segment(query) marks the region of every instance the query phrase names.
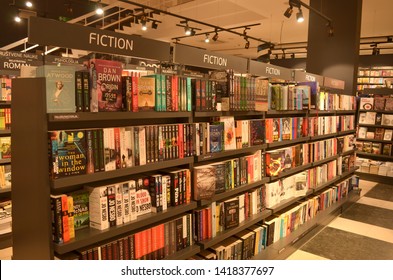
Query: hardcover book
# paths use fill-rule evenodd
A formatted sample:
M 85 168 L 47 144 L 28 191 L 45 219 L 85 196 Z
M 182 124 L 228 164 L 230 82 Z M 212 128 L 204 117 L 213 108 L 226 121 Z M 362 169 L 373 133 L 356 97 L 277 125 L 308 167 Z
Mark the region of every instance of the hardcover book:
M 265 125 L 264 120 L 256 119 L 254 119 L 249 121 L 250 127 L 250 146 L 262 145 L 264 143 L 265 133 Z
M 383 140 L 389 141 L 393 140 L 392 139 L 393 130 L 391 129 L 385 129 Z
M 156 82 L 154 77 L 140 77 L 138 80 L 138 107 L 139 111 L 154 111 L 155 109 L 156 89 L 155 82 Z
M 89 61 L 90 81 L 90 111 L 93 112 L 118 111 L 123 111 L 123 100 L 122 77 L 122 62 L 99 59 L 92 59 Z
M 387 126 L 393 126 L 393 114 L 382 114 L 382 123 L 380 124 Z
M 136 213 L 137 217 L 149 213 L 151 213 L 151 206 L 152 208 L 151 197 L 149 191 L 149 179 L 150 178 L 147 177 L 143 178 L 139 178 L 136 183 L 135 203 L 136 209 Z
M 210 200 L 215 193 L 216 189 L 216 171 L 215 166 L 211 165 L 205 165 L 199 166 L 194 167 L 194 200 Z
M 40 66 L 37 70 L 37 76 L 41 76 L 46 78 L 46 93 L 47 113 L 71 113 L 76 112 L 75 75 L 75 66 L 61 66 L 61 67 L 49 65 Z
M 210 151 L 211 153 L 224 151 L 223 150 L 223 145 L 224 131 L 224 127 L 223 123 L 220 123 L 216 124 L 211 124 L 209 125 L 210 135 L 209 143 L 210 145 Z
M 87 152 L 85 134 L 85 130 L 61 130 L 59 131 L 50 131 L 49 135 L 51 158 L 50 162 L 51 166 L 52 178 L 56 179 L 68 176 L 86 174 Z
M 72 192 L 68 195 L 73 198 L 74 216 L 74 226 L 75 230 L 77 230 L 88 227 L 89 225 L 89 192 L 85 190 L 80 190 Z
M 219 121 L 223 123 L 224 125 L 224 146 L 225 150 L 232 150 L 236 149 L 236 136 L 234 116 L 223 116 L 219 118 Z
M 89 209 L 90 227 L 97 229 L 102 230 L 109 228 L 108 209 L 108 203 L 107 186 L 97 187 L 85 186 L 85 189 L 89 191 Z
M 385 111 L 393 111 L 393 98 L 391 97 L 389 98 L 387 98 L 385 102 Z
M 372 110 L 374 106 L 374 98 L 372 97 L 361 97 L 360 100 L 359 109 L 362 110 Z
M 224 228 L 227 229 L 233 228 L 238 226 L 239 224 L 239 202 L 238 198 L 235 198 L 230 200 L 224 201 Z
M 385 102 L 386 98 L 382 97 L 374 97 L 374 110 L 380 111 L 385 109 Z
M 382 154 L 384 155 L 391 156 L 392 152 L 392 144 L 383 144 L 382 150 Z

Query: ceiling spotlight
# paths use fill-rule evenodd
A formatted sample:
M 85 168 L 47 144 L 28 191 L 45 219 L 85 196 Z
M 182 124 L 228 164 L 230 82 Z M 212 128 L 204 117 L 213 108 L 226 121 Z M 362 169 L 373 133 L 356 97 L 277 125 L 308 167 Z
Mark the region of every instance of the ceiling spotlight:
M 188 24 L 185 28 L 185 35 L 189 36 L 190 34 L 191 36 L 191 29 L 192 28 L 188 27 Z
M 209 35 L 210 34 L 206 34 L 205 41 L 204 39 L 205 43 L 209 43 L 210 42 Z
M 372 50 L 372 55 L 379 55 L 380 54 L 380 50 L 377 46 L 377 44 L 374 44 L 374 46 Z
M 97 15 L 102 15 L 104 12 L 102 8 L 102 5 L 99 3 L 100 1 L 97 3 L 96 10 L 95 11 Z
M 299 8 L 299 12 L 296 14 L 297 22 L 301 23 L 301 22 L 305 21 L 304 20 L 303 14 L 301 8 Z
M 146 21 L 147 20 L 143 19 L 141 21 L 141 29 L 144 31 L 148 30 L 147 29 Z
M 17 15 L 14 17 L 14 21 L 18 23 L 21 22 L 21 19 L 19 15 Z
M 327 25 L 328 29 L 328 35 L 329 37 L 333 37 L 334 35 L 334 30 L 332 24 L 331 26 L 331 22 L 330 21 Z
M 212 38 L 213 41 L 217 41 L 218 39 L 218 35 L 219 37 L 217 30 Z
M 31 8 L 33 5 L 34 4 L 30 1 L 26 1 L 25 3 L 26 7 L 27 7 Z
M 154 20 L 152 23 L 151 27 L 153 28 L 151 29 L 157 29 L 158 28 L 158 24 L 157 21 Z
M 250 45 L 250 43 L 248 39 L 246 37 L 245 49 L 249 49 Z
M 295 54 L 293 52 L 291 55 L 292 60 L 293 59 L 295 58 Z
M 290 18 L 293 12 L 293 8 L 291 4 L 290 7 L 289 6 L 285 12 L 284 11 L 284 16 L 288 18 Z

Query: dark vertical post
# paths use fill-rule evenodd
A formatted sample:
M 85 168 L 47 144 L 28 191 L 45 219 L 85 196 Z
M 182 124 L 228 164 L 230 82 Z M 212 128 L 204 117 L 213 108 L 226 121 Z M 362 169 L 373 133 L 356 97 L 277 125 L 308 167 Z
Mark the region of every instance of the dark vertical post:
M 310 6 L 330 18 L 334 28 L 334 36 L 329 38 L 328 34 L 327 21 L 315 13 L 310 10 L 309 17 L 307 63 L 307 72 L 342 80 L 345 80 L 345 88 L 344 92 L 348 94 L 355 94 L 356 90 L 356 82 L 359 59 L 360 30 L 361 22 L 362 0 L 310 0 Z

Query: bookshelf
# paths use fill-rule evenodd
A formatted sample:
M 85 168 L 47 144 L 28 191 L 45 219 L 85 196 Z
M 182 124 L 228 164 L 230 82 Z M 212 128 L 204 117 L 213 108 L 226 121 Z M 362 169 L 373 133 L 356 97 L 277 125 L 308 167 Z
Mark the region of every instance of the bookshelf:
M 358 86 L 357 88 L 359 91 L 370 88 L 384 88 L 388 87 L 389 82 L 393 81 L 393 66 L 382 66 L 380 67 L 359 67 L 358 71 L 358 75 L 357 82 Z
M 385 106 L 388 100 L 393 100 L 393 88 L 365 88 L 359 95 L 359 103 L 357 115 L 358 119 L 357 136 L 357 159 L 356 164 L 360 169 L 355 173 L 362 179 L 374 181 L 382 183 L 389 183 L 393 174 L 390 167 L 393 165 L 392 140 L 389 135 L 389 131 L 393 131 L 393 125 L 389 125 L 389 117 L 392 118 L 393 112 Z M 366 108 L 362 105 L 368 103 L 372 100 L 372 104 Z M 365 116 L 369 121 L 363 121 Z M 372 115 L 372 119 L 367 117 Z

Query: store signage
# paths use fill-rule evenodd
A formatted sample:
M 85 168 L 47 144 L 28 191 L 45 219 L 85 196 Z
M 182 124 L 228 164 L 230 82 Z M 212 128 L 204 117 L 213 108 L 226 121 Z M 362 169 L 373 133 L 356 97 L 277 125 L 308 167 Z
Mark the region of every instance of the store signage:
M 193 66 L 214 69 L 232 69 L 238 72 L 243 73 L 247 73 L 247 68 L 248 60 L 244 58 L 234 56 L 230 56 L 216 53 L 206 50 L 188 46 L 177 44 L 174 48 L 174 62 L 176 63 Z
M 52 64 L 71 65 L 76 65 L 83 64 L 83 61 L 77 58 L 67 57 L 63 57 L 50 55 L 46 55 L 44 58 L 45 60 L 45 64 Z
M 320 86 L 323 84 L 323 76 L 318 75 L 309 73 L 302 71 L 295 71 L 295 76 L 294 80 L 298 82 L 318 82 Z
M 22 65 L 23 66 L 39 66 L 43 64 L 42 57 L 41 55 L 27 53 L 10 51 L 1 51 L 0 49 L 0 70 L 12 70 L 19 71 Z
M 155 59 L 161 61 L 169 61 L 170 57 L 170 44 L 165 42 L 144 38 L 134 35 L 129 35 L 101 29 L 62 22 L 50 19 L 35 17 L 29 18 L 28 43 L 43 45 L 77 49 L 100 53 L 105 53 Z
M 324 81 L 323 85 L 330 88 L 344 90 L 345 84 L 345 82 L 344 81 L 331 78 L 327 77 L 324 77 Z
M 262 76 L 260 77 L 274 78 L 282 80 L 290 81 L 293 80 L 292 75 L 292 70 L 283 67 L 277 66 L 270 64 L 251 60 L 250 62 L 250 66 L 249 73 L 253 75 Z

